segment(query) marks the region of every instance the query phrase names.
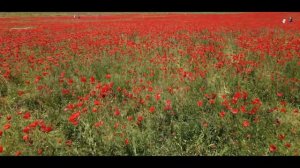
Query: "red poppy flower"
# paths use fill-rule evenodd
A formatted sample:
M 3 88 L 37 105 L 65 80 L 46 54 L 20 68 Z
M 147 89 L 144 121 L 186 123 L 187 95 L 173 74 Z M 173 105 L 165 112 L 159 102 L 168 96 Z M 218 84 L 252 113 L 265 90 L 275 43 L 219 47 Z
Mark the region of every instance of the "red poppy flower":
M 39 121 L 35 121 L 33 122 L 29 125 L 31 128 L 35 128 L 37 125 L 38 127 Z
M 36 77 L 34 82 L 37 83 L 39 82 L 42 77 L 40 76 L 38 76 Z
M 23 91 L 19 91 L 17 92 L 18 96 L 22 96 L 25 92 Z
M 72 144 L 72 140 L 68 140 L 64 143 L 66 143 L 66 145 L 71 146 Z
M 98 100 L 94 100 L 94 105 L 100 105 L 102 103 Z
M 119 116 L 120 114 L 120 110 L 117 108 L 116 107 L 114 114 L 115 116 Z
M 252 100 L 252 104 L 256 104 L 261 105 L 262 103 L 259 98 L 256 98 Z
M 87 81 L 86 78 L 87 77 L 81 77 L 81 79 L 80 79 L 82 83 L 85 83 Z
M 245 106 L 241 106 L 240 109 L 241 112 L 245 113 L 246 111 L 246 107 Z
M 153 106 L 152 105 L 149 109 L 150 113 L 153 113 L 155 111 L 155 107 Z
M 158 92 L 155 96 L 155 97 L 157 101 L 161 99 L 161 96 Z
M 91 76 L 93 77 L 90 77 L 90 83 L 93 84 L 95 83 L 95 77 Z
M 202 107 L 203 105 L 203 101 L 200 101 L 200 99 L 197 103 L 198 107 Z
M 23 140 L 26 141 L 30 140 L 29 139 L 29 135 L 27 134 L 23 136 Z
M 287 104 L 287 102 L 286 101 L 282 101 L 279 103 L 283 106 L 286 106 Z
M 153 91 L 153 88 L 152 87 L 148 87 L 148 91 L 151 92 Z
M 111 77 L 110 73 L 109 75 L 108 73 L 106 76 L 107 79 L 110 79 Z
M 116 130 L 119 126 L 119 123 L 117 121 L 114 125 L 114 127 Z
M 129 143 L 129 141 L 126 137 L 125 141 L 125 145 L 128 145 Z
M 276 152 L 277 148 L 274 144 L 271 144 L 269 147 L 269 151 L 272 152 Z
M 238 113 L 238 109 L 231 109 L 232 114 L 237 114 Z
M 97 128 L 103 125 L 105 123 L 102 121 L 100 121 L 96 123 L 93 125 Z
M 77 113 L 73 113 L 69 118 L 69 120 L 74 126 L 78 125 L 78 121 L 77 121 L 80 115 L 80 112 L 75 112 Z
M 68 85 L 72 85 L 73 84 L 73 80 L 72 79 L 68 79 L 67 83 L 68 81 Z
M 284 140 L 285 139 L 285 135 L 284 134 L 280 134 L 278 137 L 279 140 Z
M 24 119 L 30 119 L 31 115 L 30 112 L 26 112 L 23 116 Z
M 8 123 L 6 124 L 5 124 L 3 128 L 5 129 L 3 130 L 7 130 L 12 126 L 10 125 L 12 124 Z
M 243 127 L 249 127 L 250 126 L 250 122 L 246 120 L 244 121 L 243 122 Z
M 291 145 L 290 143 L 286 143 L 285 145 L 288 149 L 289 147 L 290 149 Z
M 211 104 L 215 104 L 215 99 L 210 99 L 209 102 Z
M 138 120 L 137 118 L 138 122 L 142 122 L 144 118 L 142 117 L 144 116 L 138 116 Z
M 17 151 L 15 154 L 15 156 L 20 156 L 22 154 L 21 151 Z
M 29 133 L 30 129 L 31 128 L 27 126 L 27 128 L 26 126 L 23 130 L 24 133 Z
M 47 126 L 49 127 L 45 126 L 43 127 L 41 127 L 41 131 L 45 133 L 48 133 L 52 131 L 53 129 L 54 128 Z
M 222 110 L 219 114 L 219 115 L 222 119 L 224 117 L 226 113 L 223 111 Z
M 38 150 L 38 154 L 41 155 L 42 155 L 43 151 L 43 149 L 39 148 Z
M 70 94 L 70 91 L 67 89 L 62 89 L 62 94 L 65 95 Z
M 128 116 L 127 119 L 128 121 L 132 121 L 133 119 L 133 117 L 132 116 Z
M 164 110 L 167 111 L 172 109 L 171 104 L 171 100 L 166 100 Z
M 10 116 L 12 115 L 8 115 L 6 118 L 8 121 L 11 120 L 12 117 Z
M 283 93 L 277 93 L 278 98 L 279 97 L 282 97 L 283 95 Z

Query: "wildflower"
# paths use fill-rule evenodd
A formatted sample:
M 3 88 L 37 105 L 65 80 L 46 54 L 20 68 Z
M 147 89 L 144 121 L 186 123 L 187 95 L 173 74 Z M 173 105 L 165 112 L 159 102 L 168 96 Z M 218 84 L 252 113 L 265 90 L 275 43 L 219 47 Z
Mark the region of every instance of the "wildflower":
M 97 128 L 103 125 L 105 123 L 102 121 L 100 121 L 96 123 L 93 125 Z
M 262 103 L 259 98 L 254 98 L 256 99 L 252 100 L 252 104 L 256 105 L 255 104 L 261 105 Z
M 8 123 L 6 124 L 5 124 L 3 128 L 5 129 L 3 130 L 7 130 L 12 126 L 10 125 L 12 124 Z
M 243 127 L 249 127 L 250 126 L 250 122 L 246 120 L 244 121 L 243 122 Z
M 95 83 L 95 77 L 91 76 L 93 77 L 90 77 L 90 83 L 93 84 Z
M 29 125 L 31 128 L 35 128 L 39 123 L 39 121 L 35 121 L 33 122 Z
M 203 101 L 200 101 L 200 99 L 197 103 L 198 107 L 202 107 L 203 105 Z
M 133 117 L 132 116 L 128 116 L 127 119 L 128 121 L 132 121 Z
M 285 147 L 290 148 L 291 146 L 291 144 L 290 143 L 286 143 L 285 146 Z
M 64 143 L 68 146 L 71 146 L 72 144 L 72 140 L 68 140 Z
M 43 149 L 39 148 L 38 150 L 38 154 L 41 155 L 42 155 L 43 151 Z
M 222 110 L 219 114 L 220 117 L 223 118 L 224 118 L 224 117 L 226 113 L 223 111 Z
M 145 105 L 145 100 L 141 98 L 139 102 L 139 103 L 143 105 L 144 103 Z
M 274 152 L 276 152 L 277 148 L 274 144 L 271 144 L 269 147 L 269 151 L 273 153 Z
M 53 130 L 52 127 L 43 126 L 42 128 L 41 126 L 41 131 L 45 133 L 48 133 L 52 131 Z
M 238 109 L 234 109 L 232 108 L 231 110 L 232 114 L 237 114 L 238 113 Z
M 165 105 L 165 106 L 164 110 L 167 111 L 172 109 L 171 104 L 171 100 L 166 100 Z
M 106 79 L 110 79 L 111 77 L 110 73 L 109 75 L 108 73 L 106 76 Z
M 114 125 L 114 127 L 116 130 L 119 126 L 119 123 L 117 121 Z
M 17 92 L 18 96 L 21 96 L 26 92 L 22 91 L 18 91 L 18 94 Z
M 241 106 L 240 109 L 241 112 L 245 113 L 246 111 L 246 107 L 245 106 Z
M 211 104 L 215 104 L 215 99 L 210 99 L 209 102 Z
M 39 82 L 42 77 L 40 76 L 38 76 L 36 77 L 34 82 L 37 83 Z
M 115 116 L 119 116 L 120 114 L 120 110 L 117 108 L 116 107 L 114 114 Z
M 138 116 L 138 122 L 142 122 L 143 121 L 143 117 L 142 116 Z
M 153 113 L 155 111 L 155 107 L 153 106 L 152 105 L 149 109 L 150 113 Z
M 70 91 L 67 89 L 62 89 L 62 94 L 65 95 L 70 94 Z
M 281 134 L 278 136 L 279 140 L 284 140 L 285 139 L 285 135 L 283 134 Z
M 94 105 L 100 105 L 101 104 L 99 100 L 94 100 Z
M 68 85 L 72 85 L 73 84 L 73 80 L 72 79 L 68 79 L 67 83 L 68 81 Z
M 29 139 L 29 135 L 27 134 L 23 136 L 23 140 L 26 141 L 30 140 Z
M 78 121 L 77 121 L 80 115 L 80 112 L 75 112 L 77 113 L 73 113 L 69 118 L 69 120 L 74 126 L 78 125 Z
M 81 77 L 80 81 L 83 83 L 85 83 L 87 81 L 86 78 L 87 77 Z
M 126 137 L 125 141 L 125 145 L 128 145 L 129 143 L 129 141 Z
M 158 102 L 161 98 L 161 96 L 158 92 L 155 96 L 155 97 Z
M 12 115 L 8 115 L 6 118 L 8 121 L 11 120 L 12 117 L 10 116 Z
M 286 106 L 287 104 L 287 102 L 286 101 L 282 101 L 279 103 L 283 106 Z
M 24 119 L 29 119 L 31 117 L 30 112 L 26 112 L 23 116 Z
M 238 99 L 242 98 L 242 94 L 240 92 L 236 92 L 233 97 L 232 102 L 232 104 L 236 104 L 238 100 Z
M 15 156 L 20 156 L 22 154 L 21 151 L 17 151 L 15 154 Z
M 286 108 L 282 108 L 281 107 L 280 112 L 285 113 L 286 113 L 287 109 L 286 111 Z
M 26 126 L 23 130 L 24 133 L 29 133 L 30 129 L 31 128 L 27 126 L 27 128 Z
M 283 93 L 277 93 L 278 98 L 279 97 L 282 97 L 283 95 Z

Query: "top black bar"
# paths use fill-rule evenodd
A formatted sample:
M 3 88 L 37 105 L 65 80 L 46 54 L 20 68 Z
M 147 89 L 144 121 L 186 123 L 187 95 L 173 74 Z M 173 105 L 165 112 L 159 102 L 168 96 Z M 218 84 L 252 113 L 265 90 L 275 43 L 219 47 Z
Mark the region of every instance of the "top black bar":
M 277 0 L 1 0 L 0 7 L 0 12 L 71 12 L 75 11 L 82 12 L 251 12 L 255 11 L 260 12 L 266 11 L 291 12 L 300 12 L 300 6 L 296 4 L 298 0 L 285 0 L 281 1 Z

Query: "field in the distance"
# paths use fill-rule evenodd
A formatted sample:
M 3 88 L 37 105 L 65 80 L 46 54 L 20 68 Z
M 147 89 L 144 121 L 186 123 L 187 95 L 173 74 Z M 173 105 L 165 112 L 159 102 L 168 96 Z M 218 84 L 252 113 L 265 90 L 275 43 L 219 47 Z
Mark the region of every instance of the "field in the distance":
M 300 13 L 233 13 L 227 14 L 213 13 L 205 14 L 171 13 L 149 14 L 145 13 L 101 14 L 82 14 L 80 19 L 74 19 L 72 13 L 55 16 L 55 14 L 35 14 L 24 16 L 12 13 L 6 14 L 0 13 L 0 155 L 298 155 L 300 146 Z M 294 22 L 282 24 L 281 19 L 293 16 Z

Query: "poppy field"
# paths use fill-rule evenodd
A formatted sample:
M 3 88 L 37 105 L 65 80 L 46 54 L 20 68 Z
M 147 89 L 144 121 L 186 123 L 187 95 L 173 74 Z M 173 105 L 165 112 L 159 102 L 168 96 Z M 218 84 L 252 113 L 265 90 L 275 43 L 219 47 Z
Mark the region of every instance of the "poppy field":
M 237 155 L 250 156 L 299 155 L 300 145 L 300 13 L 209 13 L 203 14 L 189 13 L 149 14 L 145 13 L 84 15 L 75 19 L 70 15 L 58 16 L 4 17 L 0 18 L 0 156 L 45 156 L 60 155 L 75 156 L 80 155 L 113 156 L 117 155 L 132 156 L 141 156 L 148 155 L 163 156 L 168 155 L 233 156 Z M 291 16 L 294 22 L 281 23 L 282 19 Z

